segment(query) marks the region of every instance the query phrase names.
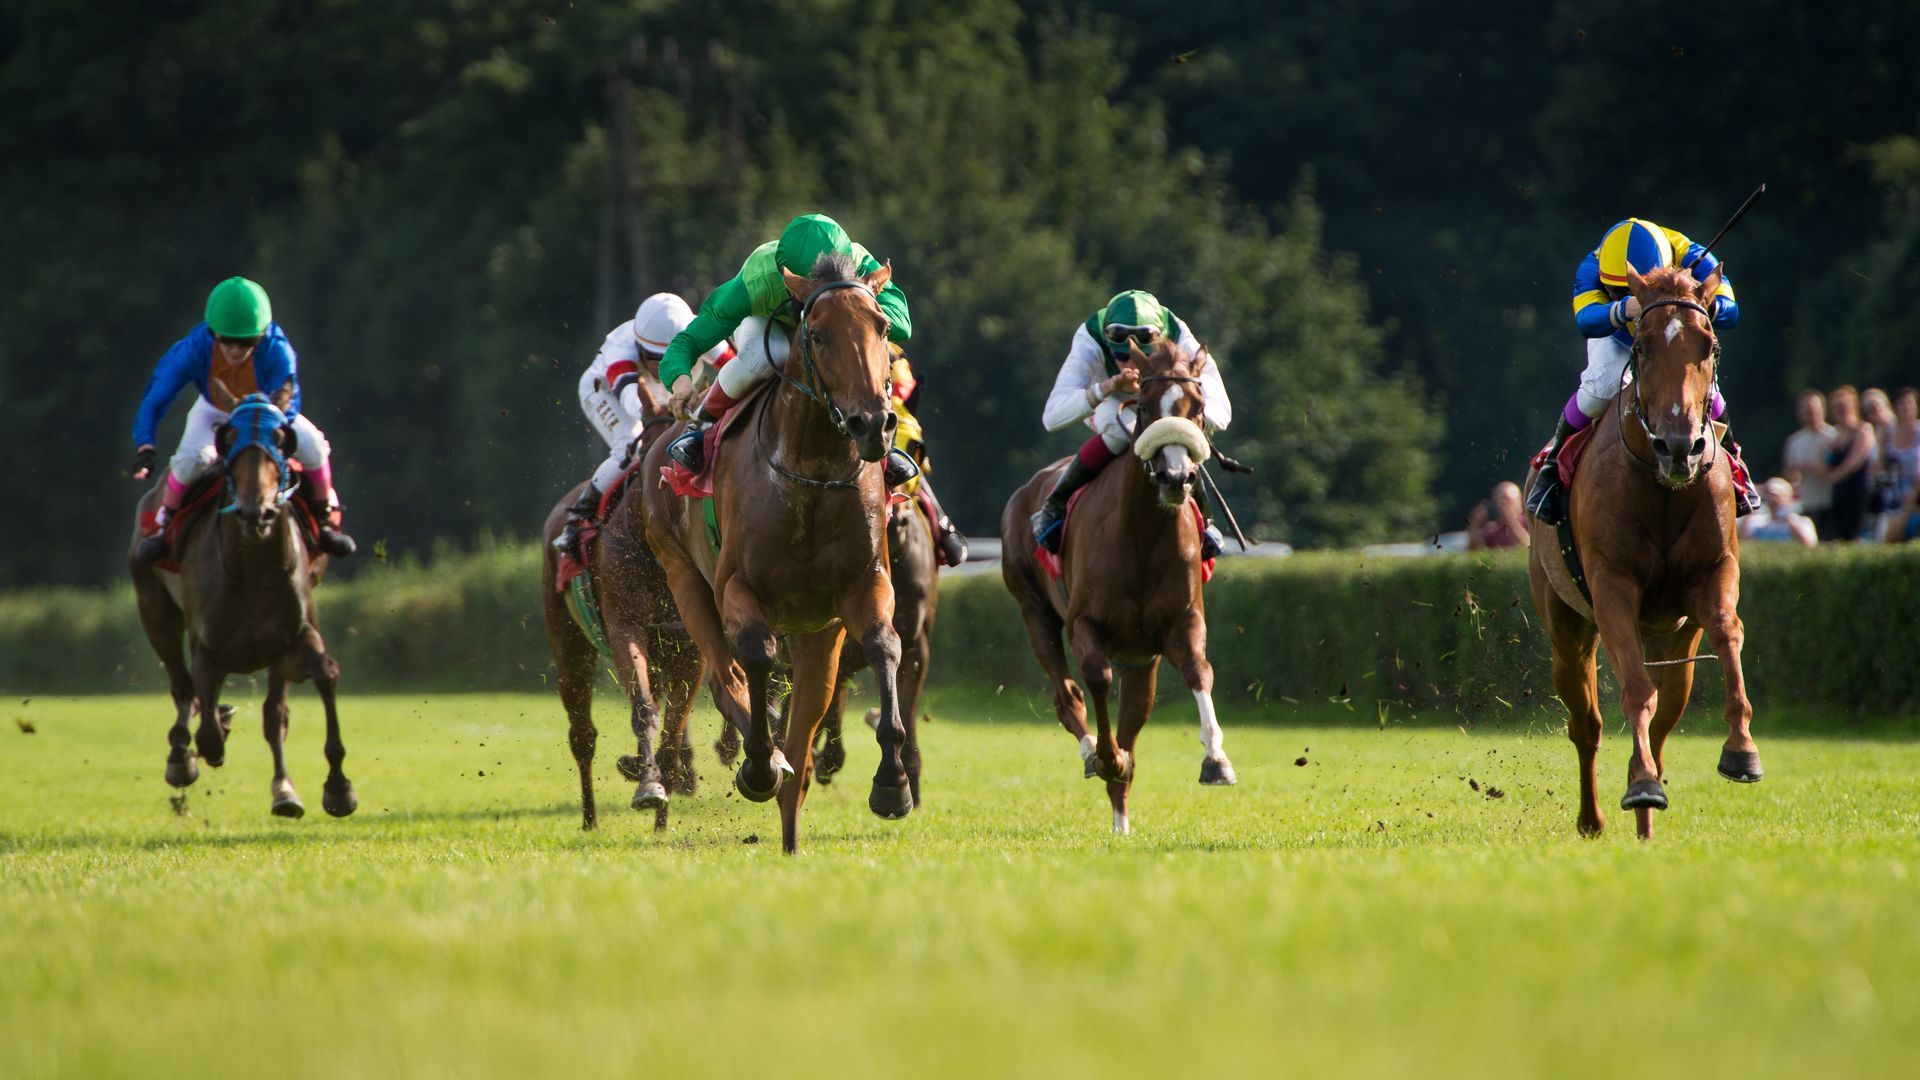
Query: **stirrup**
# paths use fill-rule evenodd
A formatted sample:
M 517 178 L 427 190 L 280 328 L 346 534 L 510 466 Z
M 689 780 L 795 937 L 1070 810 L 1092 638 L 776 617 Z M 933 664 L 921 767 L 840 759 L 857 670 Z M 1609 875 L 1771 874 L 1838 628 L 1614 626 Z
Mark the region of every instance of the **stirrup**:
M 921 474 L 921 469 L 910 456 L 896 447 L 888 450 L 885 460 L 884 479 L 887 486 L 891 488 L 900 486 L 913 480 Z
M 968 560 L 969 546 L 964 536 L 954 527 L 949 519 L 943 518 L 940 524 L 941 535 L 938 544 L 946 565 L 951 568 L 957 568 Z
M 1049 501 L 1033 514 L 1029 520 L 1036 544 L 1053 554 L 1058 555 L 1061 544 L 1064 520 L 1066 515 L 1064 507 L 1057 507 Z
M 1218 558 L 1223 553 L 1225 540 L 1224 536 L 1216 526 L 1209 522 L 1202 531 L 1200 539 L 1201 547 L 1201 556 L 1203 560 Z
M 330 525 L 322 524 L 318 529 L 319 546 L 327 554 L 335 558 L 345 558 L 353 556 L 357 551 L 357 543 L 347 534 Z
M 697 474 L 704 470 L 704 435 L 707 425 L 696 422 L 682 434 L 674 439 L 667 448 L 669 458 L 693 473 Z
M 134 554 L 135 560 L 143 565 L 151 565 L 167 554 L 168 548 L 164 527 L 161 531 L 143 537 L 136 547 Z
M 1543 464 L 1526 501 L 1526 511 L 1544 524 L 1557 527 L 1561 524 L 1565 517 L 1563 491 L 1558 475 L 1558 465 L 1556 460 L 1548 459 Z

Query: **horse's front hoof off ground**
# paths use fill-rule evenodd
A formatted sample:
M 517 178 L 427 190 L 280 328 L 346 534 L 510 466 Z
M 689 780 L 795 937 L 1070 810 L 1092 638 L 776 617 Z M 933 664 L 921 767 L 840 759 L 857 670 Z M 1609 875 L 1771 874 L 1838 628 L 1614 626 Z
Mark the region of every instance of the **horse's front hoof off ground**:
M 1218 759 L 1208 759 L 1203 761 L 1199 781 L 1202 785 L 1217 786 L 1226 786 L 1236 784 L 1237 777 L 1232 765 L 1225 757 Z
M 657 781 L 640 784 L 632 800 L 632 808 L 637 811 L 664 809 L 668 804 L 669 798 L 667 790 L 663 784 Z
M 871 789 L 869 800 L 869 807 L 876 816 L 889 820 L 895 820 L 906 817 L 914 808 L 914 800 L 909 786 L 894 787 L 883 785 L 876 782 Z
M 754 762 L 746 761 L 736 772 L 734 778 L 735 789 L 745 798 L 754 802 L 765 802 L 775 797 L 781 784 L 782 774 L 770 768 L 756 768 Z
M 358 803 L 357 795 L 350 781 L 336 786 L 330 783 L 323 787 L 323 807 L 328 814 L 335 817 L 345 817 L 351 815 L 357 809 Z
M 271 813 L 275 816 L 296 819 L 304 816 L 305 807 L 290 781 L 282 780 L 272 783 L 270 790 L 272 800 Z
M 1631 783 L 1621 801 L 1622 810 L 1647 809 L 1664 810 L 1668 808 L 1668 801 L 1661 783 L 1655 779 L 1642 779 Z
M 165 780 L 171 786 L 177 788 L 186 788 L 196 782 L 199 772 L 197 762 L 191 757 L 186 757 L 179 761 L 168 760 L 165 771 Z
M 622 777 L 630 782 L 638 783 L 644 775 L 644 769 L 640 758 L 636 755 L 620 755 L 616 761 L 616 769 Z
M 1723 747 L 1717 768 L 1719 774 L 1731 781 L 1739 783 L 1756 783 L 1762 780 L 1764 773 L 1758 751 L 1734 751 Z

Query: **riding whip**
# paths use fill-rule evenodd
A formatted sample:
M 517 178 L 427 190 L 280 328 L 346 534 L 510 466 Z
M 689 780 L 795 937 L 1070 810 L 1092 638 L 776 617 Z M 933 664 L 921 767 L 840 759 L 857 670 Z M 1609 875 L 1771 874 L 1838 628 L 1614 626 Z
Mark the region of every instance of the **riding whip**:
M 1726 223 L 1702 249 L 1699 255 L 1689 259 L 1683 264 L 1682 269 L 1689 269 L 1698 261 L 1705 258 L 1720 241 L 1746 214 L 1766 190 L 1764 181 L 1741 205 Z
M 1211 475 L 1203 463 L 1200 467 L 1200 473 L 1205 487 L 1212 502 L 1224 515 L 1237 541 L 1244 551 L 1250 550 L 1250 545 Z

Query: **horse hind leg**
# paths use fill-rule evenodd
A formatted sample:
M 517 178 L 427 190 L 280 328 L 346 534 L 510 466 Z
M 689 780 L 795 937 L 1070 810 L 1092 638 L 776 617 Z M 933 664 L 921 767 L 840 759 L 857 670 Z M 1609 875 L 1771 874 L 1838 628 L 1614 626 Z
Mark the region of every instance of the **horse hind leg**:
M 1655 669 L 1656 708 L 1649 730 L 1650 749 L 1654 759 L 1658 777 L 1664 785 L 1666 777 L 1664 762 L 1664 745 L 1683 715 L 1691 694 L 1696 668 L 1692 663 Z M 1696 628 L 1690 628 L 1650 643 L 1650 652 L 1655 660 L 1678 660 L 1692 657 L 1702 632 Z M 1645 807 L 1636 808 L 1637 834 L 1644 839 L 1652 838 L 1652 809 Z
M 192 679 L 200 721 L 194 733 L 194 744 L 200 758 L 210 767 L 218 768 L 224 765 L 224 753 L 227 731 L 220 725 L 218 700 L 226 677 L 206 650 L 195 647 L 192 668 Z
M 1568 711 L 1568 737 L 1576 748 L 1580 778 L 1580 789 L 1577 828 L 1581 836 L 1594 837 L 1604 832 L 1605 818 L 1598 797 L 1597 756 L 1601 741 L 1603 721 L 1599 706 L 1596 665 L 1596 635 L 1590 624 L 1581 623 L 1578 629 L 1564 635 L 1556 630 L 1552 633 L 1553 675 L 1556 692 Z M 1568 609 L 1563 610 L 1564 618 L 1578 618 Z
M 1087 727 L 1085 691 L 1070 677 L 1067 656 L 1062 643 L 1064 623 L 1043 596 L 1031 596 L 1016 589 L 1016 596 L 1032 650 L 1048 678 L 1057 720 L 1076 741 L 1083 764 L 1083 778 L 1092 779 L 1096 774 L 1096 744 Z
M 158 584 L 141 581 L 136 576 L 139 613 L 143 629 L 152 647 L 161 660 L 168 678 L 170 697 L 177 713 L 168 734 L 169 752 L 165 766 L 165 781 L 174 788 L 186 788 L 198 779 L 198 764 L 191 750 L 190 718 L 196 710 L 194 682 L 183 653 L 184 620 L 179 610 Z
M 552 650 L 556 665 L 556 688 L 568 721 L 568 744 L 576 764 L 579 777 L 583 832 L 597 828 L 597 810 L 592 773 L 598 734 L 592 714 L 595 650 L 583 635 L 574 629 L 569 640 L 555 641 Z M 566 635 L 566 628 L 559 628 L 557 634 Z M 550 625 L 550 637 L 557 630 Z
M 1097 725 L 1094 767 L 1097 775 L 1110 783 L 1124 778 L 1131 770 L 1131 761 L 1116 741 L 1109 715 L 1109 695 L 1114 681 L 1112 665 L 1105 651 L 1101 635 L 1092 620 L 1083 616 L 1076 621 L 1072 629 L 1072 642 L 1086 692 L 1093 702 Z
M 1134 748 L 1139 734 L 1143 729 L 1150 715 L 1155 696 L 1160 659 L 1156 657 L 1144 667 L 1120 669 L 1119 678 L 1119 727 L 1117 742 L 1128 768 L 1120 779 L 1110 779 L 1106 785 L 1113 812 L 1112 831 L 1117 835 L 1130 835 L 1129 806 L 1130 789 L 1135 777 Z
M 263 734 L 270 750 L 274 772 L 270 787 L 271 801 L 270 811 L 275 816 L 297 819 L 305 815 L 305 807 L 294 788 L 285 766 L 284 744 L 288 733 L 290 716 L 288 701 L 289 683 L 279 666 L 269 669 L 267 695 L 262 707 Z
M 848 682 L 837 678 L 816 736 L 816 745 L 812 751 L 812 764 L 813 776 L 824 785 L 829 784 L 845 765 L 846 757 L 842 726 Z
M 749 801 L 764 802 L 775 797 L 784 781 L 794 773 L 784 753 L 774 745 L 770 709 L 770 683 L 777 654 L 777 639 L 761 614 L 757 601 L 743 585 L 735 580 L 726 587 L 728 622 L 740 626 L 732 644 L 733 657 L 746 676 L 748 695 L 747 728 L 744 739 L 745 757 L 735 775 L 735 789 Z

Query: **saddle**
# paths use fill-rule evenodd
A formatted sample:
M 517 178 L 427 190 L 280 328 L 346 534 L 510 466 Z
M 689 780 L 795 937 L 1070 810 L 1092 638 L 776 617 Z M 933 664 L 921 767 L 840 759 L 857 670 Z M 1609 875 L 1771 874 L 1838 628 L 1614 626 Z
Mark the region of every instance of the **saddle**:
M 1057 582 L 1064 580 L 1065 570 L 1064 559 L 1036 543 L 1034 548 L 1036 560 L 1048 576 Z M 1072 526 L 1078 502 L 1093 486 L 1088 483 L 1069 497 L 1066 515 L 1062 522 L 1061 547 L 1065 550 L 1067 532 Z M 1201 568 L 1202 584 L 1210 582 L 1215 570 L 1215 560 L 1210 558 L 1202 561 Z M 1187 507 L 1194 517 L 1197 527 L 1204 529 L 1206 523 L 1197 503 L 1189 497 Z
M 677 462 L 671 462 L 660 469 L 662 486 L 685 498 L 711 498 L 713 494 L 713 478 L 723 442 L 751 411 L 749 404 L 765 393 L 771 381 L 756 387 L 736 402 L 719 421 L 708 426 L 703 435 L 703 453 L 704 469 L 697 475 Z
M 179 573 L 181 544 L 190 526 L 206 515 L 223 493 L 226 474 L 223 470 L 215 470 L 199 478 L 187 491 L 180 510 L 171 515 L 164 529 L 166 553 L 154 561 L 154 569 L 172 573 Z M 310 567 L 324 555 L 319 546 L 319 522 L 304 494 L 305 476 L 295 461 L 288 465 L 300 474 L 295 495 L 287 501 L 286 508 L 302 535 Z M 155 510 L 142 511 L 141 522 L 143 531 L 151 532 Z

